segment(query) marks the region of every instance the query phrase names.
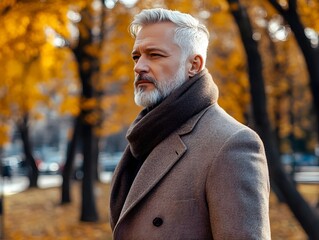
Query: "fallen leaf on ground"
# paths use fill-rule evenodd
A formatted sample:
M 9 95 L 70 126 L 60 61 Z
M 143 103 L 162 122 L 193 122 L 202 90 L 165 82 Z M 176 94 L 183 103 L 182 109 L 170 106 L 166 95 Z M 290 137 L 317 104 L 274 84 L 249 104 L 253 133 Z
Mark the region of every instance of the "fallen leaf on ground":
M 81 183 L 75 181 L 72 185 L 72 203 L 65 205 L 60 205 L 60 188 L 38 189 L 32 189 L 13 195 L 5 197 L 4 204 L 4 214 L 2 217 L 4 221 L 4 239 L 9 240 L 75 240 L 73 239 L 82 240 L 105 240 L 112 239 L 111 229 L 109 223 L 109 214 L 108 210 L 109 202 L 109 184 L 101 183 L 97 183 L 95 193 L 100 220 L 96 223 L 87 223 L 79 221 L 80 215 L 81 193 Z M 270 220 L 273 240 L 304 240 L 308 238 L 285 203 L 280 203 L 272 191 L 270 199 Z M 319 194 L 319 185 L 300 185 L 298 188 L 308 202 L 313 206 L 317 203 Z

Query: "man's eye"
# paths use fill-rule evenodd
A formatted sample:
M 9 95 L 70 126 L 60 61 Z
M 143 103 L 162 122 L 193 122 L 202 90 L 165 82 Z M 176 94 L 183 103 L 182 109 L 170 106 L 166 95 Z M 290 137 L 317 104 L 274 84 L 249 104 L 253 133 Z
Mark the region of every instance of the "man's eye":
M 139 56 L 135 55 L 136 56 L 132 56 L 133 61 L 137 62 L 139 58 Z
M 150 56 L 153 57 L 159 57 L 161 55 L 156 53 L 151 53 Z

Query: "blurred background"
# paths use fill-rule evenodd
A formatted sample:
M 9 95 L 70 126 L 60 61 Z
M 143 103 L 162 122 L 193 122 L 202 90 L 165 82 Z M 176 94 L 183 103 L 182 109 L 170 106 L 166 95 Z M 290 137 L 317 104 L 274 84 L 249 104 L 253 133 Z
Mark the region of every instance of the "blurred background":
M 220 90 L 219 104 L 238 120 L 256 130 L 264 142 L 267 155 L 272 187 L 271 213 L 272 239 L 319 239 L 319 188 L 319 37 L 319 2 L 315 0 L 194 0 L 121 0 L 0 0 L 0 156 L 1 160 L 0 213 L 0 238 L 6 239 L 111 239 L 108 217 L 108 187 L 113 172 L 127 144 L 125 137 L 127 128 L 141 109 L 135 106 L 133 99 L 133 63 L 131 56 L 133 40 L 128 32 L 128 26 L 135 14 L 145 8 L 160 7 L 180 10 L 191 14 L 207 25 L 211 35 L 207 66 Z M 30 220 L 30 208 L 34 215 L 34 221 Z M 79 225 L 84 223 L 95 223 L 95 225 Z M 61 220 L 52 222 L 48 217 Z M 31 228 L 35 223 L 39 228 Z M 75 225 L 69 226 L 68 221 Z M 38 211 L 33 211 L 36 205 Z

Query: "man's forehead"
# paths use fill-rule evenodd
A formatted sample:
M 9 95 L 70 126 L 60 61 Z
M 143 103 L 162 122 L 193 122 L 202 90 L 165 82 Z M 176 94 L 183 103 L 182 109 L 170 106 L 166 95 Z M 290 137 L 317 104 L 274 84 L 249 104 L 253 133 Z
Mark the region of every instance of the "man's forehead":
M 166 22 L 162 22 L 164 23 L 159 23 L 151 24 L 144 26 L 138 33 L 135 39 L 133 49 L 141 48 L 146 49 L 165 49 L 170 45 L 176 45 L 173 39 L 174 39 L 174 34 L 175 28 L 176 26 L 172 23 Z
M 160 22 L 158 23 L 154 23 L 148 24 L 142 27 L 139 31 L 136 36 L 136 39 L 138 39 L 153 36 L 153 37 L 162 38 L 171 38 L 173 37 L 175 32 L 176 26 L 174 23 L 168 22 Z

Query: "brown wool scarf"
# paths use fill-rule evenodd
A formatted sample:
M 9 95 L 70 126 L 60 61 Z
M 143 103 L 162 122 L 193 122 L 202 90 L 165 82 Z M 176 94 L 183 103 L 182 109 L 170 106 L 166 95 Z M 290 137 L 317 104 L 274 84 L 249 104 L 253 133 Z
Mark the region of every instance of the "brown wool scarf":
M 195 115 L 216 102 L 218 98 L 218 89 L 207 69 L 204 69 L 193 77 L 186 81 L 183 85 L 173 92 L 157 106 L 151 109 L 144 109 L 137 117 L 128 130 L 126 137 L 127 137 L 129 144 L 124 153 L 121 161 L 122 163 L 116 174 L 116 179 L 113 179 L 113 184 L 111 196 L 111 211 L 112 219 L 116 222 L 118 219 L 127 195 L 136 175 L 144 161 L 150 153 L 157 145 L 188 120 Z

